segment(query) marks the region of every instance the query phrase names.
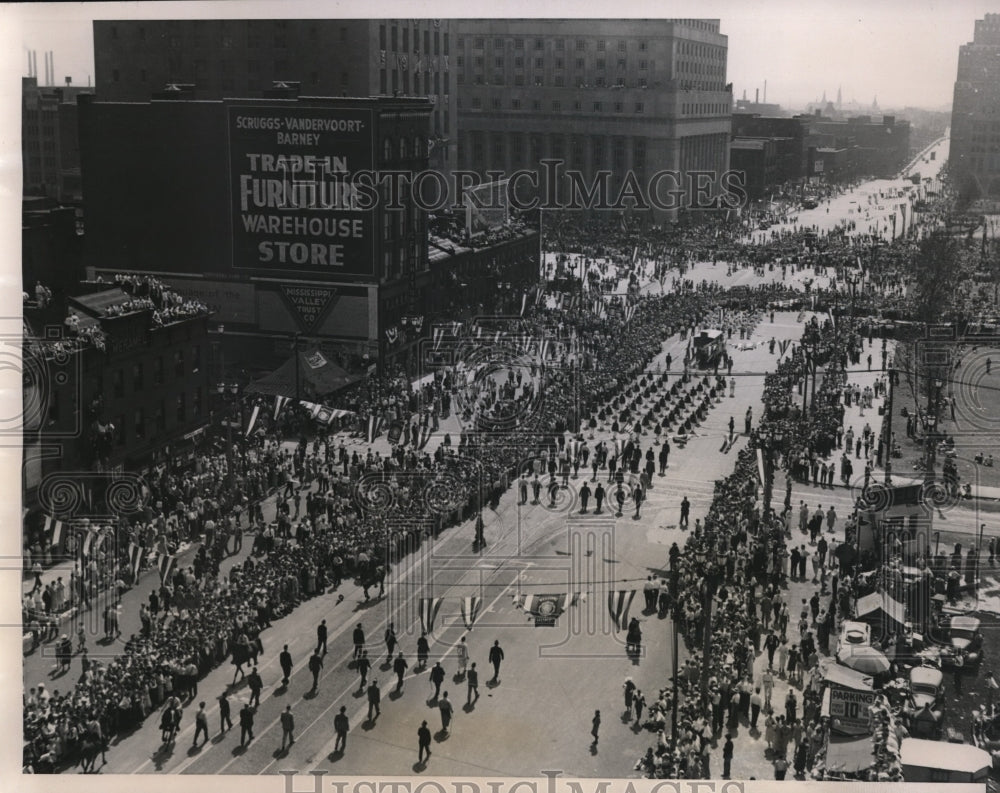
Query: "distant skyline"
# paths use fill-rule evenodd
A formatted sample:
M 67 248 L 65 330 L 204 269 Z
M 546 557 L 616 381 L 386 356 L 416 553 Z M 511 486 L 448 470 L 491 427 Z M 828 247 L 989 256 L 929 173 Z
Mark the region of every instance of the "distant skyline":
M 972 40 L 975 20 L 990 12 L 1000 12 L 1000 0 L 963 0 L 947 3 L 924 0 L 797 0 L 766 0 L 759 2 L 728 0 L 665 3 L 627 3 L 614 6 L 626 16 L 719 18 L 730 43 L 727 80 L 733 84 L 734 97 L 753 99 L 758 87 L 763 101 L 765 79 L 767 101 L 797 108 L 819 99 L 824 91 L 833 102 L 840 87 L 845 104 L 853 100 L 866 107 L 877 97 L 880 108 L 913 106 L 936 110 L 951 104 L 960 45 Z M 119 18 L 222 18 L 374 16 L 393 18 L 438 14 L 442 17 L 466 16 L 468 4 L 449 2 L 416 5 L 397 2 L 370 4 L 286 0 L 280 3 L 246 2 L 7 4 L 0 7 L 0 34 L 10 54 L 3 62 L 14 63 L 20 51 L 20 75 L 28 75 L 28 50 L 35 50 L 40 78 L 44 76 L 44 53 L 53 50 L 57 85 L 70 75 L 75 85 L 94 84 L 92 20 Z M 610 7 L 563 2 L 518 2 L 490 4 L 495 16 L 571 17 L 604 12 Z

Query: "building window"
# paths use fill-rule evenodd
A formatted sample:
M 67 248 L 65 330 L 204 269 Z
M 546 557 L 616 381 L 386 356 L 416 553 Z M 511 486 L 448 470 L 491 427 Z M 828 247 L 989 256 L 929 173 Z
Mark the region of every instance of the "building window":
M 157 404 L 154 416 L 154 422 L 156 431 L 162 433 L 165 429 L 165 402 L 161 399 Z
M 645 41 L 640 41 L 639 44 L 639 50 L 643 52 L 647 50 L 647 42 Z
M 642 88 L 647 88 L 647 78 L 643 77 L 642 77 L 640 78 L 639 79 L 639 87 Z
M 140 69 L 140 81 L 142 82 L 146 82 L 147 80 L 147 74 L 146 69 Z
M 113 69 L 112 72 L 112 78 L 113 82 L 119 82 L 120 78 L 120 74 L 118 69 Z
M 524 67 L 524 57 L 516 57 L 514 60 L 514 64 L 515 68 L 519 68 L 519 69 Z
M 605 87 L 605 79 L 602 75 L 595 78 L 595 83 L 597 87 L 601 88 Z
M 578 100 L 573 102 L 573 110 L 576 111 L 581 111 L 582 109 L 582 103 Z
M 514 48 L 517 50 L 524 50 L 524 38 L 514 38 Z
M 450 54 L 449 39 L 449 33 L 445 32 L 443 36 L 443 52 L 446 56 Z
M 481 99 L 478 97 L 473 97 L 471 101 L 471 106 L 473 110 L 477 110 L 481 109 Z
M 185 374 L 184 367 L 184 355 L 183 350 L 176 350 L 174 354 L 174 363 L 175 375 L 182 378 Z
M 624 40 L 620 40 L 618 43 L 618 52 L 627 52 L 627 42 Z
M 643 71 L 647 70 L 648 64 L 649 63 L 645 60 L 640 60 L 639 63 L 639 71 Z
M 133 384 L 133 391 L 138 392 L 142 391 L 144 387 L 143 367 L 141 362 L 133 364 L 132 370 Z
M 115 435 L 118 446 L 124 446 L 127 439 L 127 433 L 125 423 L 125 414 L 119 414 L 112 423 L 115 428 Z
M 540 111 L 541 109 L 541 104 L 540 100 L 533 100 L 532 103 L 532 110 L 535 111 Z
M 391 51 L 398 51 L 398 29 L 394 24 L 390 30 Z
M 562 39 L 556 39 L 555 44 L 555 49 L 558 51 L 563 51 L 565 48 L 565 41 Z
M 511 110 L 521 110 L 521 103 L 520 99 L 511 99 Z
M 600 52 L 604 52 L 606 48 L 606 41 L 600 38 L 597 43 L 597 50 Z
M 558 69 L 563 69 L 564 67 L 564 60 L 561 58 L 556 58 L 555 63 L 555 68 Z
M 603 59 L 597 59 L 596 64 L 596 68 L 599 70 L 604 70 L 605 68 L 605 60 Z
M 474 49 L 480 50 L 484 49 L 484 37 L 475 37 L 473 45 Z
M 602 112 L 603 110 L 603 103 L 599 101 L 593 103 L 593 111 L 596 112 Z
M 515 75 L 514 80 L 514 86 L 523 86 L 525 79 L 523 75 Z
M 614 111 L 615 113 L 619 113 L 623 112 L 623 103 L 619 102 L 615 102 L 614 105 Z
M 620 57 L 617 61 L 617 65 L 619 69 L 625 69 L 626 67 L 626 59 Z
M 503 49 L 503 38 L 495 38 L 493 42 L 493 49 Z
M 176 418 L 178 423 L 183 423 L 186 419 L 185 397 L 183 393 L 176 396 Z
M 644 112 L 644 104 L 642 103 L 637 102 L 636 104 L 635 102 L 635 113 L 640 113 L 640 114 Z
M 554 85 L 557 87 L 564 87 L 564 78 L 561 74 L 554 77 Z
M 575 61 L 575 68 L 578 70 L 583 70 L 585 67 L 585 61 L 581 58 L 577 58 Z
M 135 409 L 134 418 L 134 435 L 137 440 L 145 439 L 145 419 L 144 412 L 142 408 Z
M 124 396 L 124 376 L 122 368 L 114 371 L 112 378 L 112 392 L 115 397 L 120 398 Z
M 501 99 L 495 96 L 492 100 L 492 106 L 493 110 L 501 110 Z
M 484 64 L 484 58 L 481 56 L 479 56 L 475 58 L 475 66 L 478 68 L 483 68 Z
M 402 51 L 407 52 L 409 51 L 409 28 L 404 27 L 402 31 Z
M 555 112 L 560 112 L 561 110 L 561 102 L 558 100 L 552 102 L 552 110 Z
M 501 70 L 504 66 L 504 59 L 501 55 L 501 57 L 496 57 L 495 60 L 495 68 L 500 68 Z
M 198 417 L 201 415 L 202 403 L 202 391 L 201 387 L 197 387 L 192 394 L 192 417 Z
M 586 47 L 585 41 L 581 39 L 577 39 L 575 45 L 576 51 L 585 51 Z
M 382 24 L 379 29 L 379 45 L 380 49 L 385 50 L 386 48 L 386 25 Z
M 536 39 L 535 42 L 535 49 L 536 51 L 545 49 L 544 48 L 544 40 L 542 39 Z

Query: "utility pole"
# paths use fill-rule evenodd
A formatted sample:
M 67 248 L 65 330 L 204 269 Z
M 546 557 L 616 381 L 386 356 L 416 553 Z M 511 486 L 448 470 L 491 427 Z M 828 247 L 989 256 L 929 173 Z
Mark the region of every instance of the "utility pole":
M 892 433 L 894 381 L 895 377 L 894 369 L 891 365 L 888 370 L 889 388 L 886 406 L 885 431 L 886 438 L 885 443 L 885 476 L 884 481 L 887 486 L 891 483 L 892 461 Z

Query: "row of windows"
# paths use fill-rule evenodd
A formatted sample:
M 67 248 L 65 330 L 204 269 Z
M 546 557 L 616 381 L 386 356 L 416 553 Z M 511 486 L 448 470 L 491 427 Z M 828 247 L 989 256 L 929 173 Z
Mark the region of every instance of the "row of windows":
M 715 76 L 725 76 L 725 65 L 715 66 L 680 60 L 678 62 L 677 69 L 679 73 L 690 74 L 699 74 Z
M 412 89 L 415 95 L 450 93 L 450 72 L 441 73 L 425 71 L 421 80 L 421 72 L 413 72 Z M 404 94 L 409 94 L 411 83 L 409 71 L 395 69 L 391 70 L 391 89 L 393 93 L 400 91 Z M 389 72 L 385 69 L 380 69 L 380 91 L 383 95 L 389 93 L 390 83 Z
M 383 24 L 380 28 L 379 33 L 380 49 L 407 52 L 411 51 L 410 31 L 409 27 L 403 27 L 401 31 L 395 24 L 388 29 L 389 36 L 387 41 L 387 26 Z M 421 51 L 419 31 L 414 31 L 412 38 L 412 52 L 430 54 L 433 46 L 433 55 L 442 55 L 442 38 L 439 31 L 434 31 L 432 38 L 430 30 L 423 30 L 423 47 Z M 449 35 L 446 31 L 443 35 L 443 55 L 449 55 Z
M 622 88 L 629 87 L 644 89 L 648 87 L 648 79 L 644 76 L 627 85 L 625 77 L 616 77 L 613 83 L 607 78 L 603 76 L 595 76 L 593 80 L 593 86 L 597 88 L 614 87 Z M 550 84 L 555 87 L 567 87 L 567 82 L 564 75 L 554 75 L 551 79 Z M 501 87 L 507 83 L 504 75 L 496 72 L 488 84 Z M 546 83 L 544 75 L 536 74 L 531 77 L 530 85 L 543 87 Z M 515 75 L 513 79 L 513 86 L 523 86 L 527 84 L 525 75 Z M 585 89 L 591 87 L 585 78 L 577 78 L 573 84 L 577 88 Z M 471 84 L 478 85 L 487 85 L 483 75 L 475 75 Z M 459 72 L 457 81 L 458 85 L 465 85 L 464 75 Z
M 679 54 L 703 57 L 713 60 L 721 61 L 725 60 L 725 55 L 726 51 L 724 48 L 687 41 L 680 41 L 678 50 Z
M 494 37 L 491 43 L 494 50 L 504 50 L 507 39 L 500 37 Z M 588 42 L 584 39 L 575 39 L 573 48 L 578 52 L 588 51 Z M 473 49 L 482 50 L 486 48 L 486 37 L 478 36 L 473 38 Z M 523 51 L 526 47 L 526 38 L 516 37 L 513 41 L 513 49 Z M 617 40 L 614 45 L 614 49 L 623 53 L 628 51 L 628 40 Z M 555 51 L 563 51 L 567 50 L 565 38 L 553 39 Z M 595 49 L 599 52 L 604 52 L 609 50 L 607 39 L 597 39 Z M 531 39 L 533 49 L 537 51 L 544 50 L 545 46 L 545 40 L 540 38 Z M 646 51 L 648 46 L 646 40 L 640 40 L 634 46 L 641 52 Z M 458 42 L 459 50 L 465 47 L 464 37 L 459 37 Z
M 464 166 L 483 167 L 490 165 L 503 169 L 505 153 L 509 153 L 513 166 L 519 166 L 537 162 L 545 156 L 561 158 L 569 151 L 573 163 L 582 166 L 589 151 L 592 168 L 607 167 L 609 154 L 612 166 L 618 169 L 625 168 L 629 147 L 632 155 L 632 167 L 640 171 L 646 164 L 646 142 L 644 138 L 627 139 L 622 137 L 608 138 L 600 136 L 588 137 L 553 135 L 495 134 L 491 136 L 475 132 L 470 134 L 470 144 L 468 152 L 472 159 L 471 163 L 461 162 L 466 150 L 460 147 L 459 154 L 460 163 Z M 493 160 L 488 163 L 485 156 L 488 143 Z M 525 160 L 526 149 L 530 156 Z
M 504 69 L 507 64 L 507 59 L 502 56 L 494 57 L 494 68 Z M 573 61 L 575 69 L 583 71 L 586 67 L 586 58 L 577 58 Z M 607 60 L 603 58 L 596 58 L 593 65 L 599 70 L 607 69 Z M 519 56 L 513 58 L 513 67 L 519 69 L 524 68 L 526 59 Z M 554 69 L 565 69 L 565 63 L 563 58 L 557 56 L 552 63 Z M 484 68 L 485 60 L 484 56 L 476 56 L 473 60 L 473 65 L 477 68 Z M 618 58 L 616 62 L 617 69 L 624 70 L 628 67 L 627 58 Z M 535 68 L 545 68 L 545 57 L 535 57 L 533 63 Z M 638 60 L 638 67 L 641 72 L 650 69 L 650 62 L 646 60 Z M 457 66 L 461 69 L 464 65 L 464 59 L 461 55 L 457 57 Z
M 191 349 L 190 359 L 186 361 L 184 349 L 175 350 L 172 359 L 171 378 L 182 378 L 199 372 L 201 365 L 201 349 L 199 345 L 194 345 Z M 131 391 L 133 395 L 144 391 L 147 385 L 145 365 L 141 362 L 134 362 L 128 375 L 131 386 Z M 154 387 L 159 387 L 165 384 L 165 362 L 163 356 L 157 356 L 152 363 L 150 374 L 149 384 Z M 123 367 L 112 372 L 110 394 L 116 398 L 123 398 L 125 394 L 126 371 Z
M 571 103 L 567 103 L 566 107 L 581 113 L 586 105 L 591 112 L 599 113 L 608 111 L 619 114 L 629 112 L 640 114 L 644 113 L 644 103 L 640 102 L 629 103 L 619 102 L 608 103 L 601 101 L 586 103 L 580 100 L 576 100 Z M 494 96 L 490 101 L 490 109 L 497 111 L 505 109 L 502 99 Z M 516 111 L 525 109 L 520 98 L 511 98 L 508 109 Z M 482 97 L 474 96 L 471 100 L 471 109 L 480 111 L 483 107 Z M 562 112 L 564 103 L 560 100 L 553 100 L 550 105 L 551 112 Z M 531 111 L 541 111 L 543 107 L 541 100 L 531 100 Z M 459 99 L 459 109 L 461 109 L 461 100 Z
M 726 103 L 682 103 L 681 110 L 682 115 L 724 114 L 731 113 L 731 106 Z
M 131 421 L 126 425 L 126 414 L 120 414 L 111 421 L 116 427 L 115 439 L 118 446 L 124 446 L 130 436 L 136 441 L 146 440 L 166 431 L 168 406 L 165 400 L 160 400 L 156 405 L 151 415 L 147 415 L 145 408 L 136 408 L 128 417 Z M 203 408 L 203 390 L 199 387 L 190 392 L 190 405 L 186 393 L 177 394 L 170 407 L 178 425 L 201 417 Z

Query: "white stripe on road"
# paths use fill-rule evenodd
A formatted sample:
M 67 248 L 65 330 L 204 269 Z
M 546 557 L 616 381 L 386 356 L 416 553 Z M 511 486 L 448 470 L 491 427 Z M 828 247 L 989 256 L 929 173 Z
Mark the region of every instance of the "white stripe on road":
M 316 755 L 319 759 L 307 766 L 301 773 L 307 774 L 319 765 L 331 752 L 336 743 L 336 738 L 326 743 Z M 325 718 L 332 708 L 337 707 L 342 697 L 355 690 L 352 686 L 346 689 L 307 727 L 302 731 L 303 733 Z M 514 579 L 493 599 L 487 607 L 486 611 L 492 609 L 496 602 L 506 595 L 509 589 L 517 583 L 518 579 Z M 362 714 L 367 715 L 368 708 L 366 704 L 361 706 L 355 715 L 353 723 L 360 723 Z M 441 657 L 442 660 L 448 656 L 459 642 L 460 639 L 452 643 Z M 266 773 L 278 760 L 276 759 L 263 768 L 258 774 Z M 415 671 L 410 673 L 409 678 L 415 678 L 419 675 Z M 284 756 L 280 759 L 284 761 Z

